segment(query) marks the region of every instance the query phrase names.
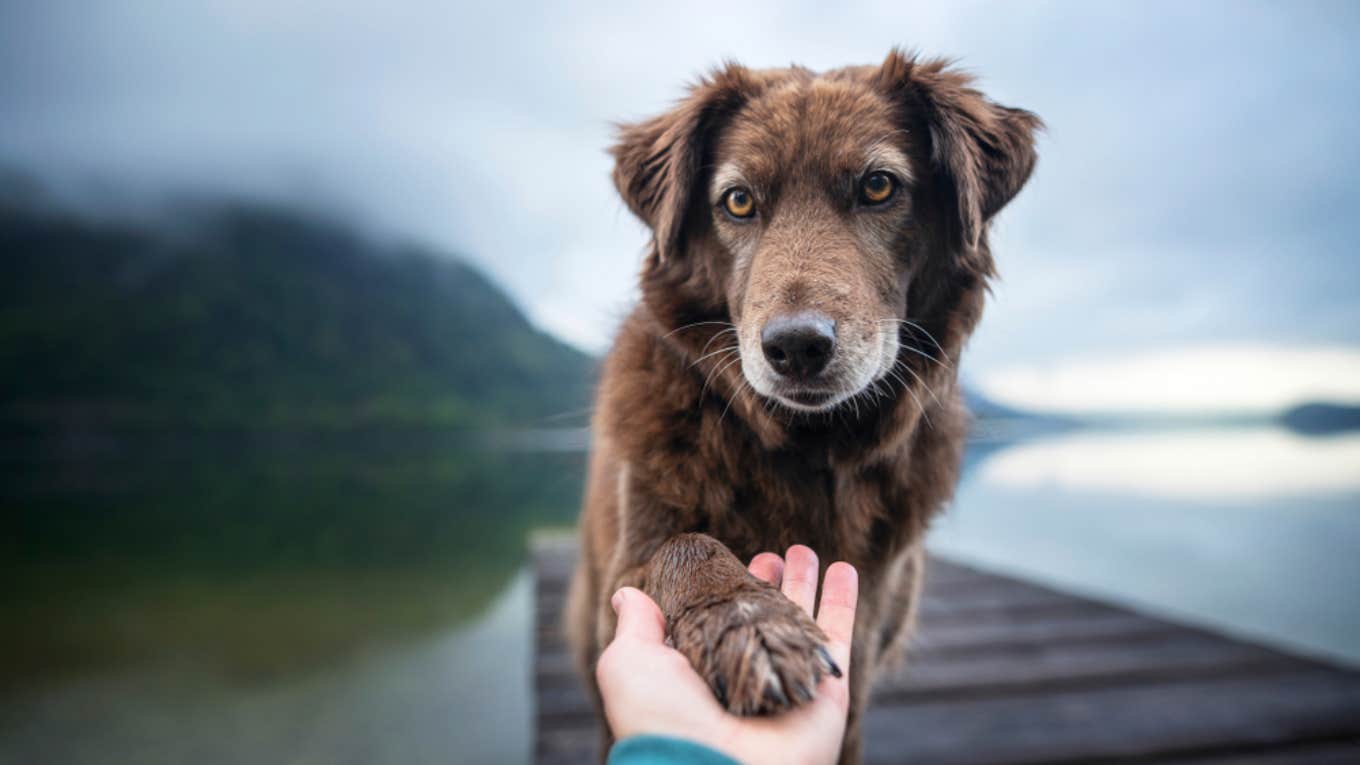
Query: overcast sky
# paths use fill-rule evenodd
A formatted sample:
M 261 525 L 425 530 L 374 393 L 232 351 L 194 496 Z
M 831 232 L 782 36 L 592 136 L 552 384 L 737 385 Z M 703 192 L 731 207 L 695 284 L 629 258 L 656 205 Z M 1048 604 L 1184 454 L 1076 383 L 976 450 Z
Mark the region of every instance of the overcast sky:
M 694 76 L 727 56 L 758 67 L 799 62 L 817 68 L 879 61 L 893 44 L 960 58 L 995 100 L 1037 111 L 1049 124 L 1035 177 L 993 228 L 1003 279 L 966 359 L 966 374 L 1005 396 L 1005 381 L 1047 372 L 1189 349 L 1250 345 L 1264 361 L 1273 347 L 1328 347 L 1352 354 L 1360 345 L 1359 215 L 1360 3 L 876 3 L 844 8 L 830 3 L 536 3 L 477 8 L 442 1 L 313 3 L 256 0 L 44 2 L 0 2 L 0 163 L 67 185 L 149 193 L 169 189 L 244 193 L 335 209 L 366 226 L 464 255 L 488 269 L 542 326 L 591 351 L 602 350 L 630 300 L 645 234 L 620 203 L 608 181 L 611 120 L 643 118 L 667 107 Z

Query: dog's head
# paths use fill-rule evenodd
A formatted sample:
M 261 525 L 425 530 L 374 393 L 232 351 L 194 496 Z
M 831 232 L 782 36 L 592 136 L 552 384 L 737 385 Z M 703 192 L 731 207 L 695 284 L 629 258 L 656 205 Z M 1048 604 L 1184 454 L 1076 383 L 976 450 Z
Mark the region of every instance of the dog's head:
M 940 326 L 952 287 L 962 279 L 981 286 L 994 271 L 985 235 L 988 221 L 1021 189 L 1035 164 L 1034 133 L 1041 123 L 1031 113 L 995 105 L 970 87 L 970 79 L 938 61 L 920 62 L 895 50 L 881 66 L 848 68 L 818 75 L 800 68 L 755 71 L 730 64 L 699 83 L 675 109 L 654 119 L 621 127 L 614 178 L 623 199 L 651 228 L 655 238 L 643 276 L 644 298 L 672 329 L 731 321 L 723 341 L 712 331 L 700 356 L 729 349 L 739 356 L 742 376 L 760 396 L 797 411 L 827 411 L 891 377 L 912 337 L 932 344 L 910 346 L 914 353 L 944 353 L 928 327 Z

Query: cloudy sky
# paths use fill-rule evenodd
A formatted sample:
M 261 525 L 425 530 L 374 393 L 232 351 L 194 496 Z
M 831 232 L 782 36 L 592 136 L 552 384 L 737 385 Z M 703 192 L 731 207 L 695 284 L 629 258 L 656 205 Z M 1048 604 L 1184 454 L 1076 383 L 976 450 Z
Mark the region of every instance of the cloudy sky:
M 695 75 L 728 56 L 757 67 L 797 62 L 816 68 L 879 61 L 893 44 L 960 58 L 996 100 L 1037 111 L 1049 124 L 1036 176 L 993 229 L 1003 280 L 966 360 L 966 374 L 996 396 L 1035 406 L 1093 408 L 1081 380 L 1104 382 L 1100 409 L 1186 407 L 1208 386 L 1232 387 L 1243 409 L 1304 395 L 1322 379 L 1331 398 L 1360 400 L 1359 192 L 1360 5 L 1352 3 L 909 3 L 572 3 L 550 2 L 478 8 L 448 2 L 104 1 L 0 2 L 0 162 L 103 203 L 173 190 L 222 191 L 321 206 L 379 231 L 462 254 L 487 268 L 544 327 L 589 350 L 602 350 L 630 300 L 645 233 L 617 199 L 608 181 L 610 122 L 647 116 L 667 107 Z

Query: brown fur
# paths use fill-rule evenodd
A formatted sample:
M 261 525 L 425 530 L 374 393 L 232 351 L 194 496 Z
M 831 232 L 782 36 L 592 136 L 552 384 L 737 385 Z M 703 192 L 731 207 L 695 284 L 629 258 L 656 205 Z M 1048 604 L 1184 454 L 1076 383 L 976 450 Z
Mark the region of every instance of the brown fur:
M 821 635 L 797 610 L 781 609 L 724 550 L 746 561 L 759 552 L 807 543 L 824 561 L 847 560 L 860 571 L 861 594 L 852 664 L 852 712 L 842 761 L 858 760 L 859 725 L 874 669 L 897 655 L 909 631 L 921 580 L 924 530 L 953 492 L 967 425 L 955 374 L 962 347 L 978 321 L 994 266 L 987 239 L 987 222 L 1022 188 L 1034 165 L 1035 116 L 988 101 L 942 61 L 925 61 L 894 51 L 880 67 L 852 67 L 818 75 L 801 68 L 756 71 L 730 64 L 697 84 L 675 110 L 620 130 L 614 178 L 621 196 L 655 234 L 641 275 L 642 301 L 623 325 L 604 367 L 594 423 L 595 442 L 581 527 L 583 557 L 573 582 L 568 626 L 579 660 L 589 669 L 613 632 L 609 596 L 621 585 L 641 585 L 663 606 L 675 641 L 734 711 L 768 713 L 803 701 L 799 687 L 821 676 Z M 846 398 L 829 411 L 806 412 L 782 398 L 789 384 L 761 366 L 760 329 L 772 316 L 816 309 L 836 322 L 837 350 L 824 384 Z M 861 173 L 870 163 L 887 164 L 902 183 L 892 203 L 870 209 L 854 201 Z M 757 201 L 758 215 L 746 222 L 724 214 L 714 175 L 735 168 Z M 776 650 L 751 636 L 782 640 Z

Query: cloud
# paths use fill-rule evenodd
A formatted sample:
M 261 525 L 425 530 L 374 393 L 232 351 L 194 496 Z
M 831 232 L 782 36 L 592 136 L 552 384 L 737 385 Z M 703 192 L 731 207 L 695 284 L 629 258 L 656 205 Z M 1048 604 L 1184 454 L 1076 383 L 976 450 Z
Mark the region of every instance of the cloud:
M 1288 348 L 1252 345 L 1186 347 L 1168 351 L 1095 359 L 1084 359 L 1002 368 L 981 377 L 977 382 L 983 393 L 1003 403 L 1036 411 L 1075 414 L 1179 413 L 1184 414 L 1272 414 L 1294 405 L 1318 401 L 1360 405 L 1360 347 Z
M 1096 351 L 1148 350 L 1171 343 L 1241 341 L 1360 343 L 1360 263 L 1351 254 L 1360 234 L 1354 178 L 1360 165 L 1351 131 L 1360 107 L 1349 95 L 1360 86 L 1359 11 L 1353 4 L 1243 4 L 873 3 L 850 10 L 813 3 L 589 4 L 536 2 L 513 7 L 437 2 L 113 2 L 8 3 L 0 9 L 0 159 L 68 187 L 102 183 L 115 202 L 130 188 L 149 195 L 168 189 L 219 190 L 336 208 L 362 224 L 466 255 L 490 271 L 541 324 L 588 348 L 602 349 L 633 286 L 645 233 L 619 203 L 608 180 L 612 120 L 641 118 L 667 107 L 697 73 L 728 56 L 759 67 L 798 62 L 817 68 L 876 61 L 898 43 L 962 58 L 997 100 L 1034 109 L 1050 124 L 1036 178 L 998 222 L 995 245 L 1005 279 L 966 361 L 973 371 Z

